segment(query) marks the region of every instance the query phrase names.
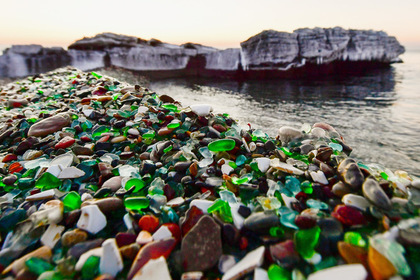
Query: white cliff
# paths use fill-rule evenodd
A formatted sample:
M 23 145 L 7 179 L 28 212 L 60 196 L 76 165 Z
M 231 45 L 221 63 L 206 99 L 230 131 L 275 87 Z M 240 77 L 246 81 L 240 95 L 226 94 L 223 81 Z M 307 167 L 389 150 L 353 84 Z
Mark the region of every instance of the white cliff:
M 297 34 L 284 32 L 280 32 L 272 30 L 266 30 L 256 35 L 241 43 L 241 48 L 242 62 L 245 70 L 256 68 L 275 68 L 284 66 L 295 62 L 299 53 L 299 47 L 297 39 Z
M 194 56 L 198 53 L 194 50 L 184 49 L 178 46 L 174 47 L 174 45 L 165 44 L 153 47 L 148 45 L 141 45 L 129 48 L 112 48 L 109 52 L 111 65 L 131 70 L 146 71 L 169 70 L 177 70 L 186 68 L 188 62 L 191 56 Z
M 9 77 L 25 76 L 47 71 L 70 64 L 85 71 L 100 68 L 113 66 L 128 70 L 154 72 L 164 71 L 170 75 L 171 70 L 178 75 L 225 76 L 228 71 L 230 76 L 242 75 L 246 78 L 252 78 L 256 75 L 263 78 L 267 76 L 256 73 L 270 72 L 271 77 L 280 77 L 282 73 L 300 69 L 299 73 L 306 75 L 302 69 L 311 69 L 309 75 L 313 73 L 320 73 L 316 67 L 326 66 L 332 74 L 344 67 L 352 68 L 351 63 L 362 63 L 361 70 L 366 66 L 379 67 L 400 61 L 399 57 L 404 51 L 404 47 L 399 44 L 395 37 L 389 36 L 384 31 L 362 30 L 347 30 L 340 27 L 332 28 L 306 28 L 298 29 L 291 33 L 266 30 L 248 39 L 240 44 L 241 48 L 234 48 L 222 50 L 193 43 L 188 43 L 181 45 L 167 44 L 156 39 L 146 40 L 137 37 L 108 33 L 104 33 L 88 38 L 83 38 L 70 45 L 68 51 L 58 48 L 44 48 L 38 45 L 18 45 L 6 50 L 0 58 L 0 76 Z M 271 75 L 276 72 L 280 75 Z
M 399 61 L 399 57 L 405 50 L 395 38 L 382 31 L 364 30 L 346 30 L 340 27 L 332 28 L 308 28 L 298 29 L 291 33 L 273 31 L 273 30 L 264 31 L 256 35 L 241 43 L 244 67 L 247 69 L 265 69 L 270 68 L 275 70 L 277 65 L 284 64 L 291 66 L 301 67 L 307 63 L 318 64 L 327 64 L 336 61 L 367 62 L 375 62 L 387 64 Z
M 241 62 L 241 56 L 240 49 L 230 48 L 229 49 L 210 52 L 205 54 L 206 63 L 205 68 L 209 70 L 237 71 Z
M 71 58 L 71 65 L 83 71 L 91 70 L 105 67 L 105 58 L 107 54 L 105 51 L 93 50 L 80 50 L 72 49 L 68 51 L 68 53 Z
M 38 73 L 52 70 L 70 64 L 70 58 L 65 50 L 59 47 L 45 48 L 39 45 L 14 45 L 10 48 L 5 50 L 0 58 L 0 77 L 22 77 Z

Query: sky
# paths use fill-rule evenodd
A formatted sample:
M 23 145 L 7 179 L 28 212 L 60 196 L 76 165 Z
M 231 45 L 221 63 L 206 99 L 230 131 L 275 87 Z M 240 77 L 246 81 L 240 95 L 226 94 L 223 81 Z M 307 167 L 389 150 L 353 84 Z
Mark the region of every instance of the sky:
M 215 0 L 208 1 L 198 0 L 75 0 L 68 1 L 52 0 L 0 0 L 1 5 L 0 30 L 0 45 L 23 44 L 40 44 L 46 46 L 67 46 L 76 40 L 104 32 L 111 32 L 139 37 L 145 39 L 155 38 L 168 43 L 181 44 L 187 42 L 199 43 L 220 48 L 239 47 L 239 43 L 264 30 L 271 29 L 290 32 L 298 28 L 329 27 L 340 26 L 344 28 L 382 30 L 397 38 L 403 45 L 420 47 L 420 0 L 354 0 L 350 1 L 332 0 Z

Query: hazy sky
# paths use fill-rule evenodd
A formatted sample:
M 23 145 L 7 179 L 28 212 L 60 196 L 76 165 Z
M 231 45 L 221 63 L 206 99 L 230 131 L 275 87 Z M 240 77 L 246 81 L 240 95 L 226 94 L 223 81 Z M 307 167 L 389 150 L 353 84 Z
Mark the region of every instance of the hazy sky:
M 52 0 L 1 0 L 0 33 L 0 44 L 26 44 L 31 43 L 66 46 L 78 39 L 104 32 L 112 32 L 140 37 L 146 39 L 155 38 L 166 42 L 179 44 L 187 42 L 194 42 L 223 48 L 228 47 L 238 47 L 240 42 L 266 29 L 272 29 L 289 32 L 301 27 L 330 27 L 339 26 L 347 28 L 383 30 L 394 36 L 405 45 L 420 45 L 420 0 L 354 0 L 350 1 L 332 0 L 215 0 L 208 1 L 192 0 L 72 0 L 68 1 Z

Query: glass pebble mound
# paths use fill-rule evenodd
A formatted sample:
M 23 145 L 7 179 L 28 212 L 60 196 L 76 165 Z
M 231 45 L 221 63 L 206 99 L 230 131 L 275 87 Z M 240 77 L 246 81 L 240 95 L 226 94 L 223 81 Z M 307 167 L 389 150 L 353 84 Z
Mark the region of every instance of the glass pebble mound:
M 73 68 L 63 68 L 4 86 L 0 92 L 0 274 L 3 279 L 254 279 L 420 279 L 420 180 L 402 171 L 392 171 L 379 164 L 363 163 L 350 157 L 351 150 L 339 132 L 326 123 L 306 124 L 299 128 L 281 126 L 276 137 L 270 137 L 260 129 L 242 128 L 227 114 L 212 114 L 212 106 L 204 104 L 185 107 L 169 96 L 158 94 L 138 85 L 132 86 L 94 72 L 85 73 Z

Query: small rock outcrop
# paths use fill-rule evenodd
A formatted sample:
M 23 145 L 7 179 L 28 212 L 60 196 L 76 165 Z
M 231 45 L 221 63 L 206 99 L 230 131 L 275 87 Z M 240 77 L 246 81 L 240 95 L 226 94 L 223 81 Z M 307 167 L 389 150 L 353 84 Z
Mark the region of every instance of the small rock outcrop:
M 308 28 L 298 29 L 291 33 L 266 30 L 248 39 L 240 44 L 241 48 L 233 48 L 222 50 L 193 43 L 177 45 L 162 42 L 156 39 L 146 40 L 137 37 L 108 33 L 99 34 L 93 37 L 81 39 L 70 45 L 67 52 L 60 48 L 44 48 L 38 45 L 14 46 L 6 51 L 0 58 L 0 76 L 7 77 L 25 76 L 46 71 L 69 64 L 83 70 L 89 70 L 107 67 L 115 67 L 140 72 L 146 75 L 163 77 L 186 76 L 223 77 L 240 79 L 271 78 L 281 78 L 290 77 L 295 78 L 319 76 L 352 72 L 361 73 L 369 69 L 387 66 L 395 62 L 400 62 L 399 56 L 405 51 L 395 37 L 389 36 L 384 31 L 362 30 L 347 30 L 340 27 L 332 28 Z
M 64 49 L 60 47 L 45 48 L 40 45 L 14 45 L 10 48 L 6 49 L 0 57 L 0 77 L 22 77 L 52 70 L 64 66 L 69 65 L 71 61 L 70 57 Z

